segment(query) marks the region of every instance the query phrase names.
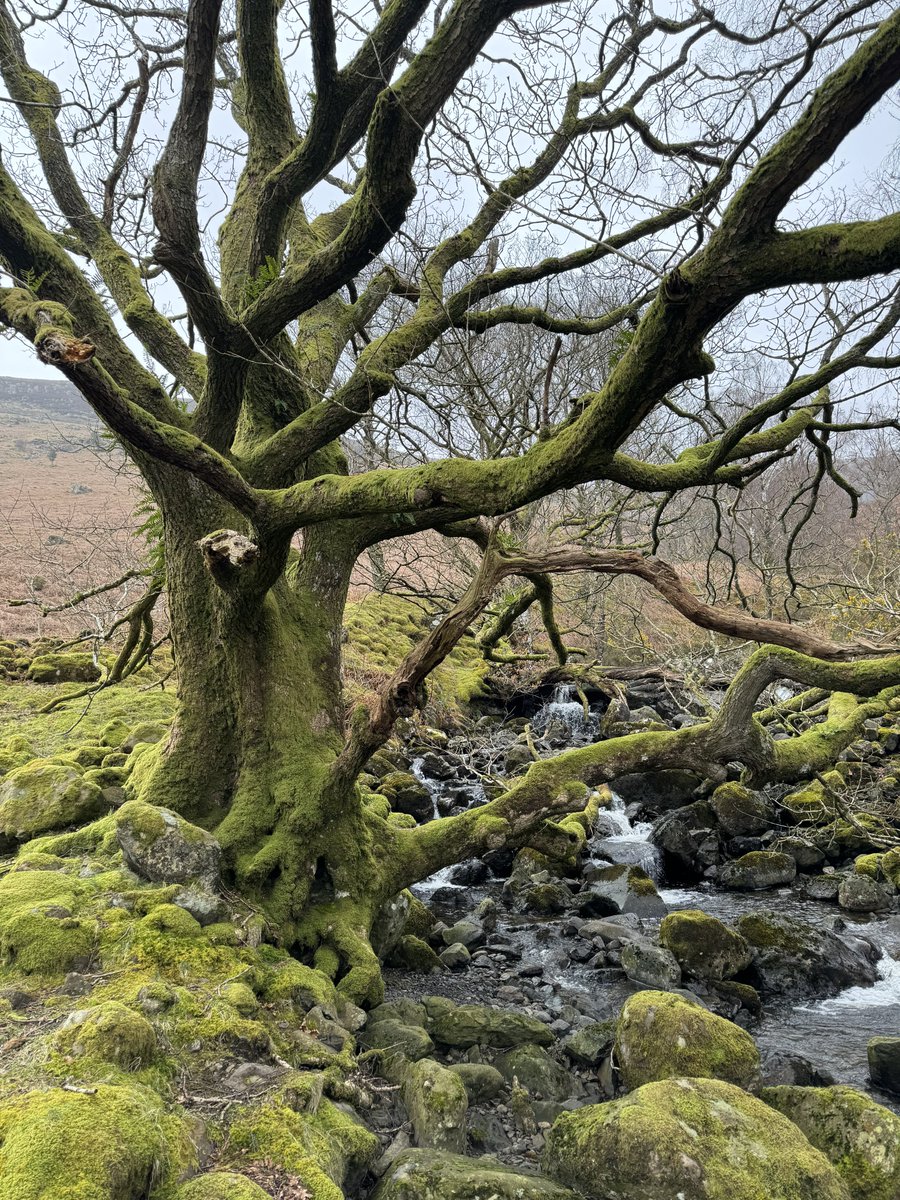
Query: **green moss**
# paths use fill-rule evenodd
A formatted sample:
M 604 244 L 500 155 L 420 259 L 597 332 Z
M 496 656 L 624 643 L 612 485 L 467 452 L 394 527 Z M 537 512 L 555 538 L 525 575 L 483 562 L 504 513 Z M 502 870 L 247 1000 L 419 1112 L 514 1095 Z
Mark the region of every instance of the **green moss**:
M 103 742 L 103 731 L 112 722 L 122 724 L 129 728 L 141 721 L 169 721 L 174 713 L 175 699 L 173 691 L 157 688 L 147 692 L 146 686 L 156 678 L 153 670 L 145 670 L 131 677 L 127 681 L 96 693 L 87 707 L 83 703 L 76 710 L 67 704 L 47 714 L 40 711 L 47 703 L 67 696 L 74 690 L 72 684 L 38 685 L 27 683 L 9 683 L 0 688 L 0 743 L 12 736 L 22 738 L 32 753 L 46 757 L 75 748 L 87 742 Z
M 605 1200 L 609 1197 L 646 1197 L 650 1200 L 765 1200 L 849 1200 L 843 1182 L 823 1154 L 814 1149 L 791 1122 L 739 1088 L 721 1080 L 680 1078 L 647 1084 L 623 1099 L 562 1114 L 548 1134 L 543 1166 L 552 1176 L 574 1187 L 588 1200 Z
M 432 606 L 387 593 L 371 595 L 347 605 L 344 620 L 348 640 L 344 652 L 344 662 L 352 698 L 357 699 L 385 681 L 403 658 L 428 630 L 437 610 Z M 467 634 L 428 679 L 428 709 L 434 718 L 446 713 L 452 718 L 458 714 L 460 707 L 468 704 L 483 692 L 488 666 L 474 637 Z
M 900 890 L 900 847 L 896 847 L 883 854 L 880 865 L 883 876 Z
M 881 876 L 881 865 L 883 854 L 879 853 L 870 854 L 857 856 L 854 865 L 854 869 L 857 874 L 864 875 L 874 879 L 879 879 Z
M 622 1083 L 630 1090 L 663 1079 L 684 1076 L 721 1079 L 744 1088 L 754 1088 L 759 1082 L 760 1057 L 754 1041 L 746 1031 L 700 1006 L 671 993 L 642 991 L 626 1000 L 618 1021 L 614 1055 Z
M 226 985 L 222 990 L 221 995 L 223 1000 L 237 1011 L 242 1016 L 248 1016 L 257 1011 L 259 1007 L 259 1002 L 253 990 L 246 983 L 235 981 Z
M 416 1144 L 462 1153 L 466 1142 L 465 1122 L 468 1105 L 468 1097 L 462 1078 L 433 1059 L 422 1058 L 410 1065 L 404 1073 L 402 1091 L 403 1100 L 414 1131 Z
M 712 980 L 721 980 L 734 975 L 749 966 L 752 956 L 749 945 L 742 936 L 714 917 L 700 910 L 683 910 L 666 915 L 660 926 L 660 944 L 672 952 L 684 970 L 697 977 Z
M 794 1122 L 813 1145 L 827 1156 L 845 1182 L 853 1200 L 895 1200 L 900 1194 L 900 1118 L 865 1095 L 848 1086 L 817 1088 L 783 1086 L 764 1089 L 763 1100 Z
M 79 682 L 93 682 L 99 679 L 102 673 L 90 654 L 74 652 L 58 652 L 38 656 L 32 659 L 27 673 L 29 680 L 35 683 L 44 684 L 70 683 Z
M 114 1063 L 122 1067 L 143 1066 L 150 1062 L 156 1053 L 157 1041 L 153 1027 L 147 1019 L 139 1013 L 116 1001 L 107 1001 L 90 1008 L 76 1012 L 67 1019 L 56 1036 L 57 1047 L 66 1054 Z
M 276 967 L 265 974 L 262 994 L 264 999 L 269 1001 L 288 1000 L 297 1004 L 305 1010 L 318 1006 L 328 1012 L 335 1012 L 337 1007 L 337 997 L 332 981 L 320 972 L 291 958 L 283 958 Z
M 11 839 L 26 840 L 40 834 L 93 820 L 107 809 L 99 787 L 85 779 L 75 766 L 56 765 L 40 759 L 35 759 L 0 778 L 0 833 Z
M 347 1177 L 358 1177 L 374 1160 L 380 1148 L 378 1140 L 358 1121 L 323 1098 L 314 1112 L 296 1112 L 281 1103 L 268 1103 L 257 1109 L 245 1109 L 230 1125 L 229 1144 L 247 1160 L 270 1160 L 297 1176 L 316 1200 L 344 1200 L 341 1186 Z
M 175 1200 L 269 1200 L 270 1194 L 266 1192 L 257 1184 L 245 1176 L 229 1171 L 217 1171 L 196 1177 L 178 1189 Z
M 165 1116 L 160 1099 L 145 1089 L 100 1085 L 88 1095 L 56 1090 L 36 1091 L 0 1104 L 0 1200 L 121 1200 L 143 1200 L 151 1183 L 164 1181 L 171 1161 L 169 1139 L 177 1136 L 177 1121 Z

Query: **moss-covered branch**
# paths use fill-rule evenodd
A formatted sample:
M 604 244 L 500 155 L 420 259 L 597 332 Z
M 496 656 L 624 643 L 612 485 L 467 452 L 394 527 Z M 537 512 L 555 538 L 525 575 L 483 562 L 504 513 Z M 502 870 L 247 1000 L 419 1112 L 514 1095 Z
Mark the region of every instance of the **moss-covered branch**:
M 405 887 L 456 861 L 510 845 L 522 845 L 539 833 L 545 823 L 584 808 L 589 790 L 612 782 L 623 774 L 674 767 L 692 769 L 709 778 L 724 778 L 724 765 L 732 761 L 744 762 L 753 781 L 792 780 L 826 769 L 858 734 L 865 719 L 883 712 L 900 696 L 900 657 L 851 663 L 827 663 L 789 650 L 767 646 L 757 651 L 735 678 L 718 713 L 708 722 L 680 730 L 638 732 L 566 751 L 553 758 L 535 762 L 504 794 L 482 807 L 408 831 L 398 831 L 398 862 L 394 882 Z M 796 737 L 773 741 L 753 713 L 756 702 L 766 687 L 780 678 L 842 691 L 834 695 L 825 721 Z M 858 696 L 871 697 L 861 704 Z
M 125 322 L 146 348 L 192 395 L 198 396 L 202 388 L 204 372 L 203 356 L 192 351 L 172 325 L 156 308 L 131 257 L 116 241 L 106 223 L 92 210 L 74 174 L 56 121 L 61 99 L 56 86 L 27 62 L 22 39 L 15 21 L 4 0 L 0 5 L 0 73 L 33 138 L 47 182 L 61 211 L 94 261 Z

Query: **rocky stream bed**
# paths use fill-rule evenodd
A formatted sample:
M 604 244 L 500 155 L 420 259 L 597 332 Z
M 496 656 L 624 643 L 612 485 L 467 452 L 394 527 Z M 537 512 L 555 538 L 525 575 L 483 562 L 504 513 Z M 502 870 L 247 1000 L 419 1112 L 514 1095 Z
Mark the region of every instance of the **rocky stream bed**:
M 367 1013 L 346 1000 L 322 974 L 269 943 L 261 916 L 223 886 L 221 851 L 210 834 L 128 795 L 129 758 L 165 734 L 165 727 L 118 728 L 75 754 L 39 761 L 11 740 L 0 791 L 0 1013 L 0 1200 L 606 1200 L 898 1200 L 900 1189 L 900 861 L 899 716 L 873 724 L 827 776 L 753 791 L 733 777 L 712 782 L 679 770 L 628 776 L 592 796 L 590 828 L 578 854 L 502 850 L 444 869 L 386 907 L 372 937 L 384 964 L 385 1001 Z M 409 724 L 371 763 L 370 794 L 407 822 L 424 822 L 480 805 L 536 757 L 634 729 L 674 728 L 697 719 L 689 704 L 659 687 L 590 705 L 563 684 L 553 694 L 487 713 L 453 735 Z M 75 802 L 88 823 L 67 830 Z

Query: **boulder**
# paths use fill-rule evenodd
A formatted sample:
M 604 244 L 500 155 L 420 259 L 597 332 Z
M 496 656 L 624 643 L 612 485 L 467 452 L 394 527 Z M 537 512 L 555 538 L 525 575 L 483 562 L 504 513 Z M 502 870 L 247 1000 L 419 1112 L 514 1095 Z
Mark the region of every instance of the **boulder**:
M 832 931 L 808 925 L 772 910 L 763 910 L 739 918 L 736 928 L 753 948 L 754 956 L 750 969 L 754 984 L 763 994 L 797 998 L 810 996 L 821 997 L 834 994 L 850 986 L 872 984 L 878 978 L 875 965 L 859 945 L 852 945 Z
M 670 951 L 652 943 L 640 941 L 630 941 L 621 950 L 621 964 L 628 978 L 634 982 L 652 988 L 667 990 L 679 987 L 681 983 L 681 970 L 677 961 Z
M 135 800 L 125 804 L 116 812 L 116 837 L 127 865 L 143 878 L 154 882 L 175 883 L 193 883 L 208 891 L 216 891 L 219 885 L 222 854 L 220 845 L 211 834 L 189 823 L 175 813 Z
M 145 1016 L 116 1001 L 106 1001 L 92 1007 L 71 1013 L 66 1019 L 55 1036 L 56 1047 L 65 1054 L 113 1063 L 125 1068 L 139 1068 L 151 1061 L 156 1053 L 157 1041 L 155 1030 Z
M 859 1091 L 847 1086 L 817 1087 L 780 1086 L 763 1090 L 762 1099 L 796 1124 L 812 1145 L 826 1156 L 844 1180 L 853 1200 L 896 1200 L 900 1195 L 900 1118 Z
M 681 1076 L 721 1079 L 747 1089 L 755 1088 L 759 1083 L 760 1059 L 756 1045 L 748 1033 L 733 1023 L 710 1012 L 698 1003 L 670 993 L 643 990 L 628 999 L 622 1009 L 617 1026 L 614 1057 L 623 1086 L 630 1091 L 646 1083 Z
M 170 1153 L 166 1137 L 166 1116 L 160 1099 L 148 1089 L 100 1084 L 82 1092 L 66 1091 L 59 1087 L 43 1088 L 0 1102 L 0 1200 L 35 1200 L 52 1197 L 91 1200 L 144 1200 L 149 1182 Z
M 524 1044 L 501 1054 L 495 1061 L 495 1065 L 509 1085 L 516 1081 L 527 1090 L 531 1098 L 559 1101 L 570 1099 L 580 1089 L 573 1076 L 542 1047 L 532 1044 Z
M 900 1037 L 875 1037 L 868 1042 L 867 1052 L 870 1080 L 875 1086 L 900 1096 Z
M 752 960 L 752 951 L 746 940 L 737 932 L 716 918 L 699 910 L 685 910 L 668 914 L 660 925 L 660 943 L 673 954 L 684 972 L 695 978 L 707 981 L 718 981 L 731 978 L 749 966 Z
M 663 851 L 667 868 L 673 877 L 686 876 L 693 878 L 701 877 L 706 869 L 719 863 L 720 857 L 720 848 L 717 816 L 708 801 L 700 800 L 679 809 L 663 814 L 654 824 L 650 840 Z
M 835 874 L 822 874 L 806 880 L 803 886 L 803 894 L 811 899 L 826 901 L 836 901 L 838 897 L 842 876 Z
M 126 754 L 130 753 L 140 744 L 156 744 L 168 736 L 169 728 L 167 724 L 160 722 L 143 722 L 127 733 L 121 744 L 121 748 Z
M 574 905 L 580 914 L 589 917 L 601 917 L 626 912 L 641 917 L 662 917 L 669 911 L 660 896 L 652 879 L 640 866 L 628 864 L 616 864 L 608 867 L 592 868 L 587 875 L 589 884 L 577 897 Z
M 793 1123 L 756 1098 L 722 1080 L 678 1078 L 648 1084 L 624 1098 L 561 1115 L 548 1134 L 542 1167 L 553 1177 L 576 1188 L 588 1200 L 725 1200 L 850 1200 L 840 1176 L 821 1152 L 813 1148 Z
M 798 868 L 805 871 L 820 867 L 824 862 L 826 857 L 823 850 L 811 840 L 794 834 L 789 836 L 779 837 L 772 842 L 769 849 L 785 854 L 794 859 Z
M 405 813 L 419 820 L 426 820 L 432 816 L 434 809 L 432 797 L 426 786 L 410 772 L 392 771 L 383 777 L 378 784 L 378 792 L 387 798 L 395 812 Z
M 447 946 L 459 943 L 469 948 L 482 944 L 485 939 L 484 929 L 480 923 L 474 920 L 464 919 L 441 931 L 442 939 Z
M 659 811 L 682 807 L 687 804 L 702 781 L 700 777 L 689 771 L 678 769 L 665 769 L 659 771 L 636 773 L 618 777 L 615 782 L 615 792 L 628 804 L 638 804 L 642 807 Z
M 447 780 L 452 778 L 456 769 L 455 765 L 447 758 L 432 751 L 427 751 L 421 756 L 420 764 L 422 773 L 428 777 L 440 780 Z
M 95 682 L 101 678 L 101 670 L 90 653 L 76 652 L 55 652 L 37 656 L 32 659 L 27 671 L 27 677 L 31 682 L 45 684 L 72 683 L 76 682 L 85 683 Z
M 893 884 L 896 888 L 900 889 L 900 847 L 896 847 L 882 854 L 880 866 L 882 874 L 887 881 Z
M 388 965 L 423 974 L 429 974 L 442 971 L 444 966 L 434 950 L 422 939 L 410 934 L 404 934 L 399 940 L 397 945 L 392 952 L 389 959 Z
M 709 801 L 721 828 L 728 838 L 754 836 L 762 833 L 771 828 L 775 818 L 774 805 L 764 796 L 737 782 L 727 782 L 717 787 Z
M 438 956 L 439 962 L 444 969 L 457 970 L 466 967 L 471 960 L 471 955 L 467 947 L 460 942 L 456 942 L 446 947 Z
M 840 907 L 848 911 L 866 913 L 885 911 L 892 907 L 892 894 L 880 883 L 865 874 L 848 874 L 841 881 L 838 893 L 838 902 Z
M 755 851 L 744 855 L 735 861 L 725 864 L 720 873 L 719 880 L 722 886 L 738 890 L 764 890 L 789 884 L 795 879 L 797 870 L 796 861 L 789 855 L 773 851 Z
M 448 1069 L 457 1074 L 463 1082 L 470 1104 L 482 1103 L 494 1099 L 506 1089 L 506 1081 L 500 1071 L 489 1064 L 464 1062 L 450 1065 Z
M 25 841 L 42 834 L 89 822 L 108 811 L 101 789 L 93 783 L 85 781 L 80 771 L 75 767 L 35 759 L 9 772 L 0 779 L 0 853 L 13 848 L 17 842 Z
M 416 1145 L 464 1153 L 466 1138 L 465 1120 L 469 1100 L 461 1077 L 431 1058 L 424 1058 L 412 1064 L 405 1072 L 402 1085 L 402 1096 L 413 1130 Z
M 490 1200 L 579 1200 L 575 1192 L 544 1177 L 526 1172 L 522 1168 L 506 1166 L 494 1159 L 476 1158 L 428 1150 L 410 1150 L 397 1157 L 390 1166 L 374 1195 L 372 1200 Z
M 604 1021 L 591 1023 L 572 1033 L 563 1043 L 563 1053 L 579 1066 L 597 1067 L 612 1049 L 615 1036 L 615 1021 Z
M 450 1006 L 431 1019 L 430 1032 L 435 1041 L 440 1045 L 463 1049 L 478 1045 L 505 1049 L 531 1042 L 540 1045 L 550 1045 L 554 1039 L 548 1026 L 536 1018 L 509 1010 L 479 1005 Z
M 375 916 L 370 934 L 370 943 L 375 954 L 383 961 L 393 951 L 404 931 L 409 915 L 412 897 L 408 891 L 403 891 L 389 899 L 381 905 Z
M 360 1036 L 360 1043 L 369 1049 L 377 1049 L 390 1054 L 399 1053 L 414 1061 L 427 1057 L 431 1054 L 434 1048 L 434 1043 L 425 1029 L 417 1025 L 408 1025 L 394 1019 L 385 1019 L 374 1023 L 370 1023 Z

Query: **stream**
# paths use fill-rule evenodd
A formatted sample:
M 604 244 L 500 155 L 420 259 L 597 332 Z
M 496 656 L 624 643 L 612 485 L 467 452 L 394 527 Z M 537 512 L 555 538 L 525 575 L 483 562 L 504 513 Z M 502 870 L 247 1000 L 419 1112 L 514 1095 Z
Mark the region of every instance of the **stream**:
M 588 849 L 585 868 L 595 863 L 639 864 L 655 881 L 668 910 L 699 909 L 728 923 L 759 909 L 772 909 L 816 927 L 832 928 L 836 920 L 857 928 L 881 950 L 878 981 L 871 987 L 852 987 L 829 999 L 800 1003 L 769 1004 L 751 1030 L 765 1059 L 798 1055 L 836 1081 L 869 1090 L 866 1047 L 872 1036 L 900 1036 L 900 913 L 857 915 L 839 910 L 835 904 L 805 898 L 796 887 L 757 892 L 728 891 L 709 883 L 669 887 L 664 876 L 660 851 L 648 840 L 653 826 L 626 810 L 626 803 L 614 792 L 612 809 L 604 810 Z M 615 1015 L 636 986 L 616 971 L 599 970 L 570 961 L 564 949 L 572 943 L 565 930 L 567 915 L 542 917 L 510 912 L 501 901 L 504 879 L 491 876 L 472 883 L 464 865 L 445 868 L 412 889 L 448 924 L 470 914 L 487 896 L 497 901 L 497 925 L 489 946 L 492 952 L 508 947 L 508 963 L 497 979 L 484 981 L 492 989 L 528 981 L 535 998 L 553 1017 L 568 1003 L 597 1020 Z M 565 731 L 565 745 L 585 744 L 596 737 L 598 718 L 574 698 L 571 687 L 563 684 L 533 719 L 534 731 Z M 469 792 L 472 804 L 484 803 L 484 789 L 473 779 L 471 769 L 456 770 L 441 781 L 428 776 L 417 759 L 411 770 L 429 788 L 437 817 L 447 810 L 446 796 Z M 489 970 L 476 956 L 463 977 L 475 982 Z M 900 1111 L 899 1099 L 876 1092 L 878 1101 Z

